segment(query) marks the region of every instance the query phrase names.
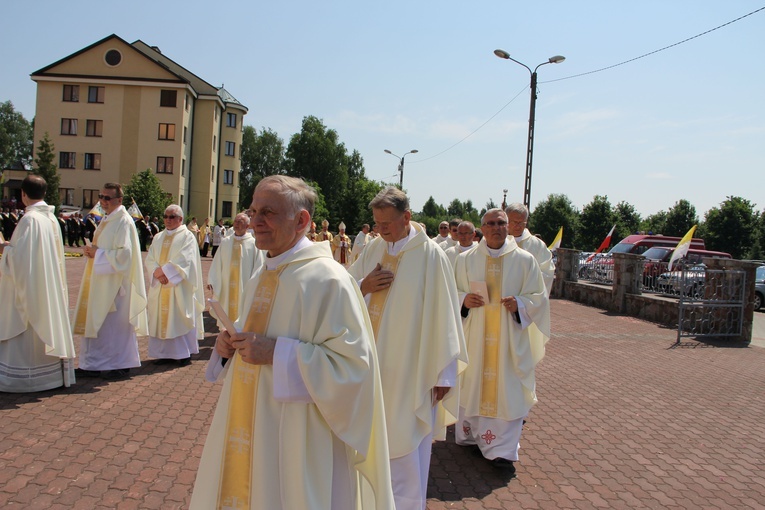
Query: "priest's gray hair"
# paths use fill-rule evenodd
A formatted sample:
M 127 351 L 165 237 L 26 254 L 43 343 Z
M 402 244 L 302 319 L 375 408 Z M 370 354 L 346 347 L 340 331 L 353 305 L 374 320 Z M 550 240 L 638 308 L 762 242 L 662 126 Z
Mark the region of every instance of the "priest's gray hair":
M 402 213 L 406 212 L 410 209 L 409 200 L 405 193 L 399 189 L 393 186 L 388 186 L 379 192 L 368 206 L 372 209 L 379 209 L 391 207 Z
M 475 232 L 475 227 L 473 223 L 469 221 L 462 221 L 458 226 L 458 228 L 464 226 L 470 228 L 471 232 Z
M 481 225 L 485 224 L 485 218 L 489 215 L 498 212 L 505 216 L 505 218 L 507 217 L 506 213 L 500 208 L 491 208 L 485 212 L 481 219 Z
M 507 215 L 514 213 L 520 214 L 524 216 L 524 220 L 528 220 L 529 214 L 529 210 L 524 204 L 515 202 L 510 204 L 506 207 L 505 211 Z
M 169 212 L 178 216 L 183 220 L 184 216 L 184 212 L 180 206 L 175 204 L 171 204 L 165 209 L 165 213 Z
M 315 190 L 303 180 L 298 178 L 281 175 L 271 175 L 261 180 L 257 185 L 256 190 L 262 187 L 272 187 L 277 188 L 279 193 L 286 199 L 290 207 L 293 219 L 301 210 L 306 210 L 313 219 L 317 194 Z M 308 226 L 311 226 L 309 221 Z

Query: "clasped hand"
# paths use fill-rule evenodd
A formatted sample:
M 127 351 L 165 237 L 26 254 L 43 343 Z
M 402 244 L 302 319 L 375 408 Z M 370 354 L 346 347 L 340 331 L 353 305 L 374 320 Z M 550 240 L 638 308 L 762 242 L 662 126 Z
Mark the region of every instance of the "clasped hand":
M 480 307 L 485 305 L 483 298 L 479 294 L 471 293 L 467 293 L 465 297 L 463 304 L 468 309 Z M 513 296 L 500 298 L 500 303 L 505 307 L 508 312 L 513 313 L 518 312 L 518 306 L 517 299 Z
M 96 245 L 90 244 L 92 245 L 87 245 L 83 247 L 83 252 L 86 257 L 90 258 L 94 258 L 98 248 Z
M 167 284 L 169 281 L 168 277 L 165 274 L 161 268 L 162 267 L 159 267 L 154 270 L 153 274 L 154 278 L 160 282 L 162 284 Z
M 216 351 L 221 357 L 230 359 L 238 352 L 243 361 L 251 364 L 262 365 L 266 365 L 273 364 L 273 357 L 276 340 L 250 332 L 235 333 L 231 334 L 226 330 L 222 330 L 217 337 L 215 347 Z

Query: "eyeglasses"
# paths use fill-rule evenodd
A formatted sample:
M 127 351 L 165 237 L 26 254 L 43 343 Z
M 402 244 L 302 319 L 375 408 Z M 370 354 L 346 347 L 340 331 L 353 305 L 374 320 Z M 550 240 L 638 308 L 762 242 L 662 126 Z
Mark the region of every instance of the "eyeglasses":
M 439 227 L 439 229 L 446 229 L 450 228 L 446 226 L 443 226 Z
M 102 200 L 109 201 L 113 199 L 120 198 L 122 197 L 113 197 L 106 195 L 99 194 L 98 197 L 100 199 L 104 199 Z
M 163 217 L 164 219 L 168 219 L 172 220 L 178 218 L 178 216 L 176 215 L 164 215 Z
M 520 225 L 528 223 L 524 220 L 517 221 L 513 220 L 509 220 L 508 224 L 519 225 Z
M 507 221 L 501 220 L 497 220 L 499 221 L 488 221 L 483 224 L 485 226 L 493 227 L 500 226 L 498 227 L 503 227 L 507 225 Z

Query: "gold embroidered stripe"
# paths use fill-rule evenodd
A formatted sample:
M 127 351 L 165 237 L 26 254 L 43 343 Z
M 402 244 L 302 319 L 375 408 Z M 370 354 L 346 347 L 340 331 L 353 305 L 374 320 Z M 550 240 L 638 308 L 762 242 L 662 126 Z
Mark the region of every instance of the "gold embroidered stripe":
M 257 399 L 257 394 L 260 366 L 249 364 L 242 361 L 241 356 L 235 355 L 233 360 L 231 394 L 228 411 L 228 417 L 217 508 L 221 510 L 228 508 L 250 508 L 251 494 L 251 484 L 252 450 Z M 278 279 L 282 269 L 273 271 L 263 271 L 260 276 L 254 299 L 245 322 L 244 331 L 264 335 L 267 330 L 273 303 L 278 287 Z
M 375 341 L 377 341 L 378 333 L 382 317 L 390 290 L 390 286 L 388 288 L 372 293 L 368 307 L 368 311 L 372 325 Z M 381 269 L 393 272 L 395 282 L 395 277 L 400 259 L 401 253 L 395 257 L 390 255 L 386 252 L 383 256 L 381 262 Z
M 90 286 L 90 282 L 92 274 L 94 258 L 88 258 L 86 264 L 82 286 L 81 297 L 78 308 L 75 314 L 75 321 L 74 334 L 79 334 L 84 335 L 86 330 Z M 99 225 L 94 233 L 93 243 L 96 247 L 101 232 L 106 223 L 105 219 Z
M 232 321 L 238 320 L 239 300 L 239 296 L 241 268 L 241 252 L 242 242 L 239 240 L 234 240 L 230 264 L 228 303 L 228 307 L 227 314 Z
M 484 340 L 481 394 L 479 412 L 481 416 L 492 417 L 497 417 L 498 386 L 499 344 L 501 336 L 501 325 L 502 307 L 501 303 L 502 257 L 493 258 L 487 255 L 486 266 L 486 280 L 489 297 L 489 303 L 484 305 L 485 322 L 484 327 Z
M 170 307 L 170 300 L 173 290 L 170 285 L 161 285 L 160 292 L 160 338 L 164 339 L 167 338 L 168 323 Z M 168 262 L 170 248 L 175 237 L 169 235 L 164 238 L 159 257 L 159 265 L 162 266 Z

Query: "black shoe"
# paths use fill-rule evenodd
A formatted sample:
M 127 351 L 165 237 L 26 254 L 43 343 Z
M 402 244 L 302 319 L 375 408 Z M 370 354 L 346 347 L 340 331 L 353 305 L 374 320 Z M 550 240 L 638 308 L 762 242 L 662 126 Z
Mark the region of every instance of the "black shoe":
M 177 364 L 179 367 L 183 367 L 191 365 L 191 361 L 190 357 L 188 358 L 187 358 L 176 360 Z
M 155 365 L 164 365 L 169 364 L 176 360 L 168 359 L 156 359 L 151 362 Z
M 101 375 L 101 371 L 97 371 L 87 370 L 79 368 L 75 368 L 75 377 L 88 378 L 100 377 Z
M 119 369 L 106 371 L 102 372 L 102 377 L 107 380 L 116 380 L 128 378 L 130 374 L 130 368 L 125 369 Z
M 490 461 L 493 466 L 498 469 L 501 469 L 506 472 L 510 474 L 515 474 L 515 469 L 514 462 L 504 458 L 498 457 Z

